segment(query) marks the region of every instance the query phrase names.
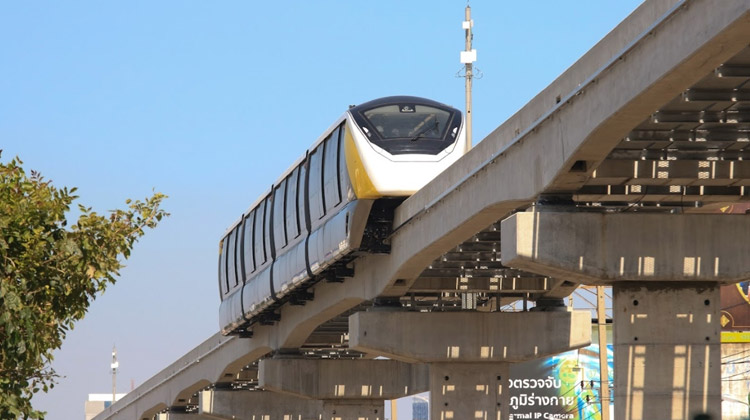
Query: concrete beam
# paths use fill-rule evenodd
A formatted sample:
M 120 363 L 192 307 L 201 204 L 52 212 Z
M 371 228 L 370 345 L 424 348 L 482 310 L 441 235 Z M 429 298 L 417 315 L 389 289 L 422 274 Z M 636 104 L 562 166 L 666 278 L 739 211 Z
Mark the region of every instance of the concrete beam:
M 214 335 L 113 404 L 95 418 L 102 420 L 106 418 L 123 419 L 151 420 L 158 413 L 172 406 L 185 404 L 192 395 L 213 383 L 233 381 L 240 369 L 271 351 L 268 345 L 271 340 L 266 329 L 252 339 L 239 339 L 235 337 L 225 337 L 218 333 Z
M 262 359 L 259 364 L 259 385 L 269 391 L 322 400 L 376 400 L 395 399 L 428 391 L 428 366 L 400 362 L 395 360 L 329 360 L 280 358 L 278 359 Z
M 323 408 L 322 402 L 314 400 L 304 399 L 288 395 L 275 393 L 268 391 L 241 391 L 219 390 L 207 390 L 200 393 L 199 414 L 207 418 L 221 420 L 254 420 L 258 419 L 267 420 L 318 420 Z
M 356 312 L 349 319 L 350 348 L 409 362 L 517 362 L 541 357 L 583 347 L 590 344 L 591 328 L 591 318 L 589 311 L 508 313 L 504 312 L 483 313 L 477 312 L 435 312 L 431 313 L 411 312 L 373 312 Z M 542 340 L 529 340 L 530 335 L 545 338 Z
M 519 269 L 587 284 L 610 284 L 617 281 L 709 281 L 723 283 L 734 283 L 750 278 L 750 240 L 750 217 L 743 215 L 709 215 L 624 213 L 619 214 L 526 212 L 514 214 L 502 221 L 502 239 L 501 252 L 503 264 Z
M 545 293 L 557 287 L 560 282 L 541 277 L 499 278 L 474 277 L 470 278 L 436 277 L 420 277 L 413 284 L 409 291 L 411 293 L 443 291 L 446 290 L 455 290 L 456 292 L 505 293 Z

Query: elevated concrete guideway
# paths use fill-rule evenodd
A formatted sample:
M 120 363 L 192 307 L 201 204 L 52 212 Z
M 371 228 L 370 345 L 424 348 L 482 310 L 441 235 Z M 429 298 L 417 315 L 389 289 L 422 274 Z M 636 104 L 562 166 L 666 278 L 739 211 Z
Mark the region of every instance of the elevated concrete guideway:
M 548 207 L 570 211 L 628 212 L 637 211 L 684 213 L 712 209 L 750 198 L 750 172 L 743 162 L 750 159 L 748 136 L 750 114 L 745 84 L 750 80 L 750 0 L 648 0 L 531 102 L 479 143 L 474 149 L 397 209 L 390 255 L 369 255 L 354 261 L 355 276 L 342 283 L 319 283 L 314 286 L 314 299 L 303 306 L 285 306 L 280 309 L 280 320 L 272 326 L 257 326 L 251 339 L 226 338 L 215 335 L 103 412 L 97 419 L 151 419 L 164 410 L 200 412 L 202 389 L 240 392 L 258 387 L 256 362 L 271 353 L 290 348 L 320 358 L 319 348 L 335 349 L 337 358 L 378 356 L 376 345 L 349 350 L 349 316 L 383 300 L 417 309 L 450 310 L 443 297 L 460 300 L 462 294 L 478 293 L 483 310 L 493 313 L 505 303 L 526 297 L 538 301 L 567 297 L 580 281 L 598 282 L 527 265 L 506 263 L 500 249 L 506 241 L 501 220 L 520 210 L 544 211 Z M 648 418 L 648 403 L 638 400 L 620 418 Z M 641 291 L 622 286 L 616 290 L 622 304 Z M 582 328 L 582 321 L 573 316 L 567 326 L 572 333 Z M 685 402 L 682 419 L 695 409 L 712 409 Z M 491 368 L 506 373 L 508 361 L 494 360 Z M 455 366 L 433 361 L 443 372 L 455 371 Z M 507 395 L 499 394 L 496 407 L 506 404 Z M 569 341 L 566 348 L 574 348 L 587 340 Z M 486 411 L 496 410 L 505 418 L 508 410 L 488 407 Z M 482 386 L 496 386 L 489 377 Z

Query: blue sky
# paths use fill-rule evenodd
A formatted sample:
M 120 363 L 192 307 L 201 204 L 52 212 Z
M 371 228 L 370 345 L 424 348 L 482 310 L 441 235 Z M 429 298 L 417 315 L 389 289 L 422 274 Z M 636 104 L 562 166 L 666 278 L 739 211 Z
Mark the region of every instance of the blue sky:
M 173 215 L 139 242 L 118 283 L 94 302 L 87 318 L 78 324 L 56 356 L 54 367 L 64 377 L 51 393 L 34 398 L 38 407 L 49 411 L 48 420 L 82 419 L 85 394 L 110 392 L 109 358 L 113 343 L 118 347 L 121 368 L 117 390 L 140 384 L 218 330 L 218 296 L 215 285 L 218 236 L 350 105 L 396 93 L 423 96 L 464 109 L 464 81 L 454 75 L 461 69 L 458 52 L 465 47 L 462 28 L 465 1 L 382 0 L 377 2 L 310 1 L 242 2 L 238 1 L 0 2 L 0 146 L 3 162 L 17 156 L 59 186 L 79 187 L 80 202 L 101 211 L 123 206 L 126 198 L 143 198 L 154 189 L 170 196 L 164 206 Z M 474 83 L 474 138 L 475 144 L 537 94 L 638 6 L 637 0 L 595 0 L 518 2 L 475 0 L 471 2 L 479 70 L 485 75 Z M 399 419 L 409 419 L 405 403 Z

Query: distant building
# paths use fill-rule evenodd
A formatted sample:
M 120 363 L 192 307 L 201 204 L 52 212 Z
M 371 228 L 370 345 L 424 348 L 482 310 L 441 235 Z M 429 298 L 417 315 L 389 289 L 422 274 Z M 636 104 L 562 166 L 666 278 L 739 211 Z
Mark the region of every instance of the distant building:
M 412 408 L 412 420 L 429 420 L 429 404 L 427 399 L 423 397 L 417 396 L 413 397 Z
M 85 420 L 91 420 L 97 415 L 103 411 L 107 408 L 113 404 L 111 392 L 110 394 L 88 394 L 88 398 L 85 404 Z M 121 394 L 116 394 L 115 396 L 117 401 L 127 394 L 123 393 Z

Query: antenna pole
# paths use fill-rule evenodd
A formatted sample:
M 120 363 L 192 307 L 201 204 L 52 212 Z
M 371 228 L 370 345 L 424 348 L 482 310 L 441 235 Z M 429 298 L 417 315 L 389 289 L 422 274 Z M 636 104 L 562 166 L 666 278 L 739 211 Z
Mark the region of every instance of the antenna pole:
M 471 96 L 472 90 L 472 74 L 473 66 L 472 62 L 467 62 L 466 64 L 466 109 L 467 127 L 466 134 L 467 150 L 472 148 L 472 116 L 471 112 L 472 100 Z M 469 52 L 473 49 L 471 47 L 472 41 L 472 27 L 473 23 L 471 20 L 471 7 L 467 4 L 465 11 L 465 20 L 468 25 L 465 31 L 466 37 L 466 51 Z
M 466 148 L 468 152 L 472 147 L 472 90 L 473 68 L 473 64 L 476 60 L 476 50 L 472 49 L 472 41 L 473 37 L 472 33 L 473 21 L 471 18 L 471 9 L 468 3 L 465 9 L 465 21 L 463 21 L 462 26 L 465 31 L 465 51 L 461 51 L 461 63 L 465 64 L 466 119 Z
M 116 402 L 116 380 L 117 372 L 119 365 L 117 358 L 117 354 L 116 347 L 113 345 L 112 356 L 111 370 L 112 376 L 112 403 Z

